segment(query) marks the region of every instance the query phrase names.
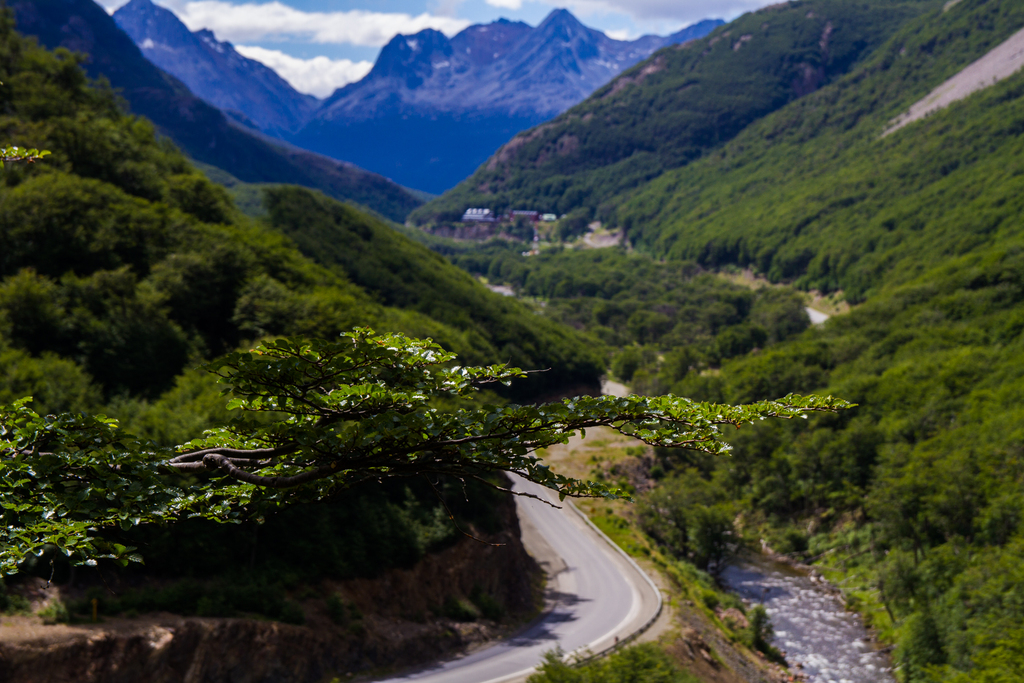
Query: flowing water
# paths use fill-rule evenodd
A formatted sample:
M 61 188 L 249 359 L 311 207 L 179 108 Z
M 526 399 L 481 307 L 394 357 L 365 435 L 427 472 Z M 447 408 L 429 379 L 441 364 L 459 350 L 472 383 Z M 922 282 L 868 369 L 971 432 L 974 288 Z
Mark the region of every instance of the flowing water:
M 857 615 L 846 611 L 840 600 L 826 591 L 810 577 L 786 565 L 755 556 L 727 567 L 720 577 L 723 583 L 751 604 L 763 603 L 775 630 L 773 645 L 784 652 L 790 665 L 802 664 L 802 669 L 811 683 L 895 683 L 887 657 L 875 649 L 868 632 Z

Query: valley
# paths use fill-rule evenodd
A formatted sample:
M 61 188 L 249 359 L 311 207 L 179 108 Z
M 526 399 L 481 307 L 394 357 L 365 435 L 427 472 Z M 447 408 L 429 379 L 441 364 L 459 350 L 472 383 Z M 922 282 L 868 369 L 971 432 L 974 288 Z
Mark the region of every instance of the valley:
M 370 74 L 317 104 L 212 35 L 189 31 L 167 10 L 135 0 L 112 17 L 86 0 L 15 2 L 0 26 L 0 124 L 4 141 L 53 153 L 0 171 L 0 443 L 6 582 L 0 594 L 0 671 L 22 680 L 50 681 L 83 669 L 98 683 L 119 667 L 141 680 L 174 680 L 191 660 L 216 679 L 230 663 L 253 680 L 527 680 L 531 683 L 656 683 L 890 680 L 906 683 L 1003 683 L 1024 676 L 1024 414 L 1024 258 L 1021 156 L 1024 134 L 1023 7 L 1009 0 L 791 0 L 673 36 L 615 40 L 556 10 L 537 26 L 505 20 L 447 35 L 431 28 L 387 42 Z M 143 58 L 173 40 L 207 59 L 187 86 Z M 563 509 L 508 494 L 505 471 L 534 478 L 529 491 Z M 436 161 L 406 176 L 394 173 L 414 149 Z M 458 138 L 472 163 L 443 158 Z M 247 79 L 262 94 L 230 101 Z M 87 62 L 51 48 L 61 45 L 93 53 Z M 581 75 L 571 89 L 562 76 L 568 59 Z M 105 73 L 124 99 L 88 79 Z M 72 440 L 78 428 L 101 446 Z M 508 377 L 501 362 L 526 369 Z

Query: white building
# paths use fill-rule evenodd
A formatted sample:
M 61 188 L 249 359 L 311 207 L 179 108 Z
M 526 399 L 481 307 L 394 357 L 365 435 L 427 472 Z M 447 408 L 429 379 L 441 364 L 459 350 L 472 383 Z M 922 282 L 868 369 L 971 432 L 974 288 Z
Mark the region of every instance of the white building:
M 462 222 L 496 222 L 496 219 L 490 209 L 484 208 L 468 208 L 462 217 Z

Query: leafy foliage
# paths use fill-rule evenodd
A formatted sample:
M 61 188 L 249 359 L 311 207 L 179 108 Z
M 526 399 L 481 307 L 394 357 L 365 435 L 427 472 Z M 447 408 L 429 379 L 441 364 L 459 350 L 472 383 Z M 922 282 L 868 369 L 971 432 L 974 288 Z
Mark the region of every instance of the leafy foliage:
M 0 412 L 0 449 L 7 454 L 0 476 L 6 526 L 1 550 L 6 571 L 50 543 L 69 556 L 131 558 L 130 548 L 98 538 L 93 530 L 114 525 L 126 530 L 143 522 L 162 523 L 190 514 L 225 520 L 239 519 L 243 509 L 268 510 L 286 504 L 318 500 L 359 483 L 382 478 L 446 475 L 483 481 L 495 472 L 511 472 L 558 491 L 561 496 L 614 495 L 602 485 L 574 480 L 551 471 L 532 453 L 593 426 L 610 426 L 647 443 L 725 453 L 718 428 L 770 417 L 793 417 L 814 411 L 843 409 L 849 404 L 830 397 L 789 397 L 738 407 L 703 404 L 672 397 L 580 397 L 551 404 L 524 406 L 472 405 L 444 411 L 431 407 L 431 398 L 469 398 L 477 386 L 523 376 L 523 371 L 505 366 L 482 368 L 449 366 L 456 357 L 432 343 L 358 330 L 336 342 L 280 340 L 227 356 L 211 365 L 232 388 L 232 405 L 247 414 L 176 449 L 157 448 L 122 431 L 112 419 L 77 414 L 41 417 L 26 407 L 26 398 Z M 186 480 L 184 474 L 214 472 L 225 475 Z
M 31 163 L 41 159 L 51 153 L 45 150 L 41 151 L 34 148 L 30 149 L 26 149 L 8 145 L 0 149 L 0 169 L 5 163 L 16 162 L 26 162 Z
M 653 644 L 644 644 L 627 648 L 606 658 L 577 667 L 565 663 L 557 653 L 548 653 L 540 667 L 540 671 L 529 678 L 529 683 L 695 683 L 696 679 L 678 667 L 665 652 Z

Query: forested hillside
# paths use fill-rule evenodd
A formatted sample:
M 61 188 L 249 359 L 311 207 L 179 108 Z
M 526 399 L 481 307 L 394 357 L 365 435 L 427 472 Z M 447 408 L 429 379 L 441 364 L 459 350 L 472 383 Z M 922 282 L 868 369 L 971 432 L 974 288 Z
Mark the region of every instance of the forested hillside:
M 907 281 L 949 257 L 1004 242 L 1019 231 L 1021 129 L 1020 74 L 884 138 L 887 123 L 935 87 L 1024 26 L 1024 8 L 1014 3 L 964 1 L 945 11 L 940 7 L 897 33 L 887 45 L 850 76 L 754 124 L 716 154 L 653 181 L 618 210 L 617 217 L 636 246 L 651 255 L 693 259 L 710 266 L 729 263 L 752 266 L 773 280 L 793 280 L 805 287 L 844 291 L 851 302 L 861 301 L 884 283 Z
M 421 225 L 436 220 L 457 220 L 468 206 L 487 206 L 496 211 L 530 209 L 566 214 L 573 212 L 606 220 L 621 195 L 669 170 L 686 164 L 733 137 L 756 119 L 835 80 L 886 40 L 904 21 L 938 4 L 935 0 L 846 2 L 839 0 L 808 0 L 780 4 L 743 16 L 705 38 L 664 49 L 595 92 L 590 98 L 549 122 L 514 137 L 462 184 L 412 213 L 409 219 Z
M 1020 160 L 1024 143 L 1024 72 L 883 138 L 887 122 L 943 81 L 1024 26 L 1024 10 L 1018 2 L 967 0 L 936 8 L 897 31 L 886 45 L 850 75 L 756 123 L 715 154 L 653 181 L 617 214 L 638 248 L 661 257 L 695 259 L 708 266 L 746 265 L 775 279 L 844 293 L 857 308 L 791 341 L 724 363 L 720 374 L 690 372 L 672 390 L 698 399 L 745 401 L 793 392 L 831 392 L 861 405 L 847 414 L 741 430 L 728 462 L 661 454 L 676 483 L 701 477 L 721 500 L 733 501 L 749 536 L 766 538 L 776 550 L 817 559 L 882 633 L 896 642 L 895 655 L 903 681 L 1012 681 L 1024 672 L 1024 588 L 1022 405 L 1024 377 L 1024 276 Z M 672 543 L 662 521 L 648 527 Z
M 524 258 L 518 245 L 495 242 L 488 247 L 450 256 L 455 264 L 471 272 L 512 287 L 518 295 L 543 300 L 545 315 L 573 328 L 584 330 L 600 341 L 614 358 L 610 369 L 618 379 L 629 383 L 639 393 L 662 394 L 690 373 L 711 372 L 726 360 L 774 345 L 799 334 L 810 325 L 801 294 L 788 287 L 764 288 L 754 291 L 704 270 L 692 262 L 673 261 L 662 263 L 617 249 L 583 250 L 555 250 Z
M 604 217 L 621 226 L 637 250 L 664 263 L 621 254 L 569 253 L 516 258 L 510 249 L 451 254 L 457 264 L 547 300 L 549 310 L 620 349 L 611 368 L 641 390 L 673 392 L 700 400 L 743 402 L 798 392 L 823 392 L 859 403 L 853 412 L 740 430 L 730 459 L 714 459 L 667 450 L 657 452 L 657 489 L 641 498 L 634 521 L 667 551 L 700 564 L 697 544 L 710 523 L 817 565 L 892 643 L 901 681 L 1016 681 L 1024 674 L 1024 575 L 1024 431 L 1024 273 L 1020 160 L 1024 154 L 1024 71 L 886 136 L 889 122 L 951 76 L 1024 27 L 1024 7 L 1004 0 L 964 0 L 932 4 L 843 77 L 749 125 L 734 140 L 684 167 L 665 172 Z M 674 332 L 706 326 L 699 316 L 676 328 L 680 294 L 699 302 L 702 310 L 744 298 L 720 283 L 701 292 L 699 277 L 683 288 L 675 284 L 701 267 L 729 271 L 744 266 L 773 280 L 844 296 L 854 310 L 774 344 L 755 344 L 713 360 L 724 334 L 754 329 L 756 320 L 735 315 L 713 338 L 686 344 Z M 661 323 L 652 349 L 645 321 Z M 631 312 L 624 320 L 608 314 L 623 302 Z
M 486 289 L 427 249 L 391 231 L 385 222 L 307 189 L 283 186 L 269 193 L 267 222 L 249 219 L 146 120 L 123 113 L 110 89 L 89 83 L 77 57 L 63 49 L 51 53 L 16 34 L 9 11 L 0 14 L 0 140 L 52 151 L 41 163 L 7 165 L 0 174 L 0 404 L 31 395 L 38 412 L 80 411 L 110 415 L 159 446 L 182 443 L 229 419 L 216 378 L 197 364 L 275 334 L 333 337 L 357 324 L 433 338 L 474 364 L 508 361 L 550 372 L 538 373 L 507 397 L 488 395 L 494 402 L 595 385 L 604 365 L 585 337 L 534 314 L 528 307 Z M 28 608 L 23 588 L 35 573 L 59 584 L 62 598 L 49 600 L 44 618 L 63 622 L 96 610 L 107 617 L 158 611 L 210 617 L 245 616 L 291 623 L 314 622 L 316 638 L 330 640 L 329 654 L 310 655 L 303 666 L 353 671 L 381 665 L 412 665 L 470 642 L 449 630 L 450 623 L 486 617 L 492 625 L 531 614 L 534 566 L 522 549 L 510 498 L 482 484 L 420 479 L 395 483 L 372 482 L 290 511 L 224 524 L 190 518 L 160 529 L 133 521 L 112 532 L 111 541 L 142 549 L 147 565 L 124 568 L 112 561 L 72 570 L 56 547 L 25 563 L 0 586 L 0 609 L 7 614 Z M 408 586 L 401 604 L 388 602 L 395 587 L 344 584 L 400 569 L 430 573 L 454 558 L 461 565 L 444 569 L 444 581 Z M 12 661 L 7 640 L 3 668 L 64 681 L 57 658 Z M 87 650 L 65 648 L 69 668 L 106 670 Z M 497 543 L 494 547 L 462 539 L 460 528 Z M 153 661 L 127 654 L 123 665 L 143 668 Z M 409 626 L 401 639 L 382 632 L 400 622 Z M 201 666 L 214 667 L 232 647 L 221 643 L 216 657 Z M 183 661 L 192 661 L 196 643 L 185 638 Z
M 199 381 L 176 378 L 189 367 L 249 340 L 272 334 L 313 334 L 328 337 L 359 324 L 433 337 L 472 363 L 510 360 L 525 367 L 553 369 L 537 376 L 525 391 L 552 391 L 567 385 L 594 385 L 601 370 L 600 359 L 586 351 L 586 342 L 514 301 L 494 295 L 426 249 L 390 231 L 384 223 L 307 190 L 279 189 L 273 196 L 273 226 L 250 221 L 233 208 L 223 189 L 210 183 L 168 142 L 158 141 L 149 122 L 122 114 L 109 90 L 89 86 L 76 58 L 64 51 L 49 54 L 16 35 L 6 14 L 0 37 L 0 105 L 3 109 L 0 133 L 10 143 L 52 150 L 44 163 L 5 169 L 0 197 L 0 322 L 5 374 L 0 394 L 6 400 L 33 393 L 41 410 L 93 410 L 112 398 L 121 404 L 155 398 L 177 384 Z M 366 240 L 357 261 L 314 262 L 299 249 L 355 236 Z M 335 222 L 305 222 L 319 212 Z M 463 301 L 461 309 L 435 302 Z M 400 287 L 401 277 L 419 278 Z

